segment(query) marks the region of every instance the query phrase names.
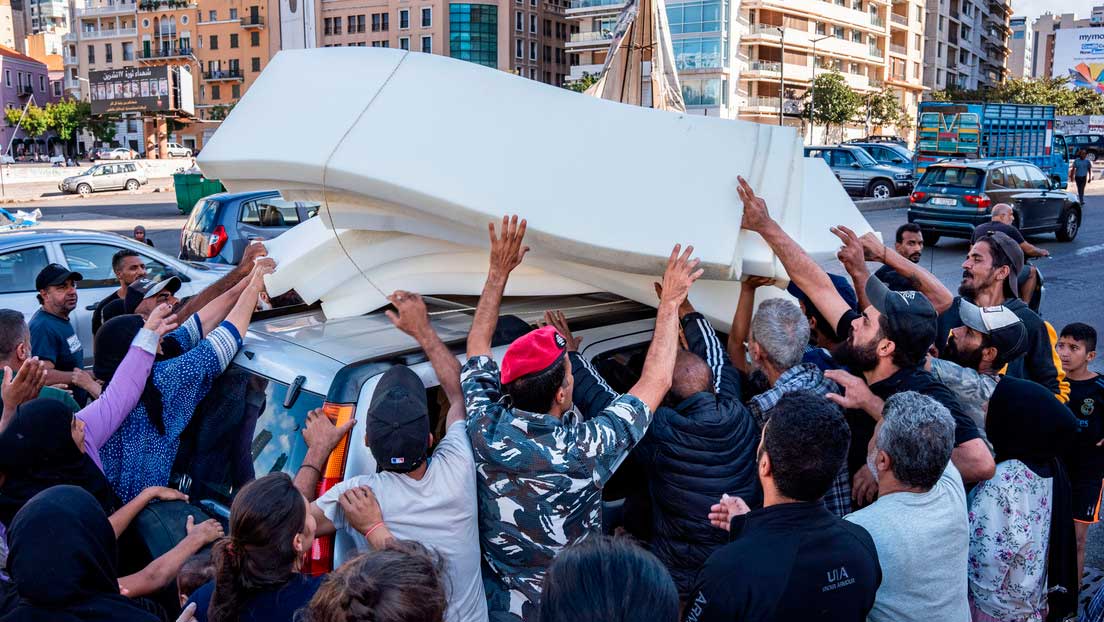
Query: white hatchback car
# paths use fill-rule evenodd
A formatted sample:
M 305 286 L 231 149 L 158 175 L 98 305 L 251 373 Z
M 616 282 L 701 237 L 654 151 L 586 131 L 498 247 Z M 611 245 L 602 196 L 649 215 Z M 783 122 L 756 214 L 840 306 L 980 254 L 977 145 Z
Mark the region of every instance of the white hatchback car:
M 57 263 L 82 274 L 83 279 L 78 285 L 78 305 L 69 318 L 84 348 L 85 364 L 91 364 L 93 359 L 93 342 L 91 330 L 91 317 L 97 303 L 119 286 L 111 265 L 114 254 L 123 249 L 135 250 L 143 259 L 150 277 L 156 280 L 176 275 L 183 283 L 177 297 L 182 298 L 194 295 L 226 274 L 232 267 L 217 264 L 195 263 L 176 259 L 147 245 L 119 235 L 94 231 L 37 229 L 14 231 L 0 234 L 0 307 L 21 311 L 28 320 L 39 308 L 34 287 L 35 278 L 39 271 L 49 263 Z
M 170 157 L 187 158 L 192 157 L 193 153 L 192 149 L 183 146 L 179 144 L 170 142 L 167 146 L 167 152 Z

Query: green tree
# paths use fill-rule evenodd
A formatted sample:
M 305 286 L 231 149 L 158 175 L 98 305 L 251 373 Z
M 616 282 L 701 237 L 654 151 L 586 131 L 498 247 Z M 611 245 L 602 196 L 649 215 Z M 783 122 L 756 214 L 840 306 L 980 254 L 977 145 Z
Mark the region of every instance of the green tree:
M 819 74 L 815 80 L 815 100 L 812 96 L 812 90 L 805 92 L 803 117 L 809 118 L 809 106 L 812 105 L 812 117 L 814 124 L 823 124 L 825 128 L 825 138 L 826 142 L 832 125 L 841 126 L 853 120 L 862 108 L 863 102 L 860 96 L 851 89 L 839 71 Z
M 584 72 L 582 76 L 579 80 L 572 81 L 565 84 L 566 88 L 581 93 L 598 81 L 600 75 L 595 73 Z
M 865 104 L 866 116 L 874 126 L 886 126 L 895 125 L 902 119 L 904 115 L 897 92 L 887 87 L 880 91 L 869 95 L 866 100 Z
M 82 114 L 81 108 L 74 99 L 65 99 L 55 103 L 51 102 L 47 104 L 45 111 L 50 129 L 54 130 L 60 138 L 68 142 L 72 140 L 78 130 L 87 122 L 87 118 Z
M 211 120 L 225 120 L 235 106 L 237 102 L 231 102 L 230 104 L 226 105 L 221 104 L 213 106 L 208 113 L 208 118 Z
M 1068 78 L 1011 79 L 991 88 L 976 90 L 964 90 L 952 88 L 942 91 L 931 92 L 930 98 L 935 101 L 962 102 L 972 101 L 977 102 L 1053 105 L 1057 115 L 1075 115 L 1104 114 L 1104 95 L 1087 89 L 1070 89 Z

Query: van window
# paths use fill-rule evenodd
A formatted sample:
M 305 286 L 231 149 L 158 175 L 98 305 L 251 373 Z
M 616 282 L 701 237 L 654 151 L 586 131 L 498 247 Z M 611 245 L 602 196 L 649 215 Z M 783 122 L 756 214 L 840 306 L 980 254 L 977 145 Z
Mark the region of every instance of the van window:
M 125 165 L 126 172 L 136 172 L 136 165 L 134 164 L 129 164 Z
M 978 189 L 985 172 L 979 169 L 962 167 L 929 167 L 918 185 L 922 185 L 971 189 Z

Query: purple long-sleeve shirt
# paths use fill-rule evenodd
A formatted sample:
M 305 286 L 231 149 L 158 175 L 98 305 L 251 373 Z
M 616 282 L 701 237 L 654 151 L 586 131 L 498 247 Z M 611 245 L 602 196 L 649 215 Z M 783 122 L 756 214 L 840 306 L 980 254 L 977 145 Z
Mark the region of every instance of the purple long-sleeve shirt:
M 135 338 L 128 352 L 115 372 L 111 381 L 98 399 L 74 415 L 85 423 L 84 450 L 102 472 L 103 467 L 99 452 L 101 448 L 114 433 L 138 403 L 153 365 L 158 339 L 156 334 L 143 328 Z

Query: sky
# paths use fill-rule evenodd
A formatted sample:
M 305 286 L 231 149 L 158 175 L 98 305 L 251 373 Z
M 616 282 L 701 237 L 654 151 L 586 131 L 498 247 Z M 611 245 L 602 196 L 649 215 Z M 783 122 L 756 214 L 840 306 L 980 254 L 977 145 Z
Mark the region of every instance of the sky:
M 1074 13 L 1078 19 L 1088 17 L 1092 6 L 1104 4 L 1104 0 L 1012 0 L 1013 14 L 1027 16 L 1030 23 L 1041 14 L 1048 11 L 1057 15 L 1065 13 Z

